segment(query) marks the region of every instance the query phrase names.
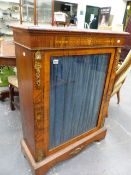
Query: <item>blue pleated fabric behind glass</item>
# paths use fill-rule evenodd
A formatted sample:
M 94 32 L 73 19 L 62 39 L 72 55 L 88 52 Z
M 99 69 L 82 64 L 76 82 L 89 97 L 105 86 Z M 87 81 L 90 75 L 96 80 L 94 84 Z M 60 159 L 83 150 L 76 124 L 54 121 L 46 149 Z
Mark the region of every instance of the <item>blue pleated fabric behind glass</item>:
M 97 126 L 98 118 L 102 96 L 103 91 L 105 82 L 106 74 L 110 56 L 110 54 L 99 54 L 95 55 L 89 55 L 73 56 L 69 56 L 51 57 L 50 70 L 50 80 L 51 84 L 50 89 L 50 138 L 49 149 L 53 148 L 65 142 L 94 128 Z

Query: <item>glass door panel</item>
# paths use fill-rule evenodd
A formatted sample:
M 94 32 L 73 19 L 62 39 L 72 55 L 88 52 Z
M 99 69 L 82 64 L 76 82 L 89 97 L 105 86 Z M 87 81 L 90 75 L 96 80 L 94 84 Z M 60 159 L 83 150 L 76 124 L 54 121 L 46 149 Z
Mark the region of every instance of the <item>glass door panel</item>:
M 22 3 L 22 23 L 25 24 L 34 24 L 34 0 L 23 0 Z
M 110 54 L 99 54 L 95 55 L 91 55 L 71 56 L 59 56 L 51 57 L 50 68 L 50 140 L 49 147 L 50 149 L 62 144 L 71 139 L 84 133 L 89 131 L 97 126 L 98 118 L 103 91 L 105 82 L 106 74 L 110 56 Z
M 39 26 L 41 24 L 50 24 L 51 26 L 52 20 L 52 0 L 46 0 L 42 1 L 37 1 L 37 16 Z

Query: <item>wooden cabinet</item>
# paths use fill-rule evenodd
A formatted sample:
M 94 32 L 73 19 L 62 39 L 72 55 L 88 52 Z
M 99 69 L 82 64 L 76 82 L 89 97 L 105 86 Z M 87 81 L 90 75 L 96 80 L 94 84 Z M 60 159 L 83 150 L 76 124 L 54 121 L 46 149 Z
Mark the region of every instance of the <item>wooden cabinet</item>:
M 16 56 L 16 60 L 18 72 L 20 104 L 23 128 L 23 134 L 24 138 L 22 142 L 22 148 L 32 167 L 33 172 L 37 175 L 42 175 L 51 167 L 57 163 L 73 156 L 79 152 L 88 144 L 94 141 L 100 140 L 104 138 L 106 133 L 106 129 L 104 126 L 104 120 L 107 114 L 108 105 L 114 81 L 116 67 L 118 62 L 119 54 L 119 50 L 124 44 L 127 33 L 121 33 L 103 32 L 92 30 L 72 30 L 53 28 L 46 29 L 38 27 L 13 27 Z

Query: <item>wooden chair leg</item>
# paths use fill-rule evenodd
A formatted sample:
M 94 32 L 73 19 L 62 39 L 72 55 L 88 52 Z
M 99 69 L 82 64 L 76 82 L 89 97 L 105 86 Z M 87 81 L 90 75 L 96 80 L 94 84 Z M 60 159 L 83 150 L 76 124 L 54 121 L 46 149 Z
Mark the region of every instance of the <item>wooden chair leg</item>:
M 14 103 L 14 88 L 10 83 L 9 88 L 9 92 L 10 102 L 10 106 L 11 110 L 15 110 Z
M 0 101 L 5 102 L 3 101 L 7 98 L 9 98 L 9 90 L 2 90 L 4 91 L 0 92 Z
M 117 93 L 117 104 L 121 103 L 120 102 L 120 89 Z

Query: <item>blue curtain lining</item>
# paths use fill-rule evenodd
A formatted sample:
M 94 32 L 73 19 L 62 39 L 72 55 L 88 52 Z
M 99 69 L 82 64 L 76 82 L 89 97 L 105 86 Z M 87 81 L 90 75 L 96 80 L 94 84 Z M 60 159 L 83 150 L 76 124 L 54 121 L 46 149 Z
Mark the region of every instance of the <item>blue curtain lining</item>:
M 96 127 L 97 125 L 100 106 L 105 82 L 107 70 L 109 62 L 110 54 L 97 54 L 95 55 L 91 55 L 69 56 L 51 57 L 50 68 L 50 80 L 51 84 L 50 89 L 50 139 L 49 150 L 71 139 Z

